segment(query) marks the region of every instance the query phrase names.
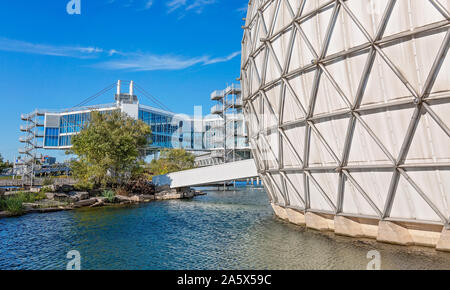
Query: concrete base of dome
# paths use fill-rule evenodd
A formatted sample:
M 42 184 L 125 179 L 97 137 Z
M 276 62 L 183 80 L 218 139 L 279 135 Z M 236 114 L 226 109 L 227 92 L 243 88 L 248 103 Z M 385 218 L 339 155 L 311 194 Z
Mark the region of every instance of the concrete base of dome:
M 321 231 L 333 231 L 338 235 L 342 235 L 357 238 L 371 238 L 381 242 L 407 246 L 410 245 L 432 247 L 442 251 L 450 251 L 450 229 L 446 229 L 441 225 L 426 224 L 409 222 L 398 222 L 366 218 L 362 218 L 343 216 L 336 216 L 328 214 L 309 212 L 303 213 L 302 211 L 273 204 L 272 205 L 275 213 L 279 218 L 297 225 L 303 225 L 309 228 Z
M 289 222 L 290 222 L 297 225 L 306 225 L 305 215 L 301 212 L 300 211 L 289 208 L 286 208 L 286 214 L 287 212 Z
M 376 239 L 378 232 L 378 220 L 372 219 L 366 219 L 349 217 L 339 216 L 335 216 L 334 218 L 335 232 L 336 234 L 358 238 L 372 238 Z
M 309 228 L 321 231 L 333 231 L 334 229 L 334 222 L 332 216 L 330 215 L 319 214 L 311 212 L 307 212 L 305 215 L 306 227 Z
M 450 229 L 446 229 L 444 228 L 442 232 L 439 240 L 436 247 L 438 251 L 439 250 L 449 252 L 450 252 Z

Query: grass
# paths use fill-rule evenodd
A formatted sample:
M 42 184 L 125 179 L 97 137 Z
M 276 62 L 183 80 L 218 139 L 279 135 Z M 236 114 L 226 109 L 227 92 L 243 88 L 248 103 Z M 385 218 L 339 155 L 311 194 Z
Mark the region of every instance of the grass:
M 0 180 L 11 180 L 14 178 L 11 176 L 0 176 Z M 23 178 L 20 176 L 16 176 L 15 179 L 20 180 Z
M 10 212 L 14 214 L 22 214 L 25 209 L 22 203 L 32 203 L 46 198 L 45 193 L 39 192 L 40 193 L 19 192 L 18 194 L 7 196 L 0 199 L 0 210 Z
M 115 195 L 116 195 L 114 191 L 110 190 L 105 190 L 102 192 L 102 196 L 106 198 L 108 202 L 112 203 L 115 199 Z

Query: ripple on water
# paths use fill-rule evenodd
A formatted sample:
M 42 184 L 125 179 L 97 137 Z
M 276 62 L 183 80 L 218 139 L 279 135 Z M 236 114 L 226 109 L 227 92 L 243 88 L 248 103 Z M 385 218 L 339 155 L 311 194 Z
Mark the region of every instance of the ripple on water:
M 275 218 L 264 191 L 259 189 L 240 188 L 235 191 L 208 191 L 208 195 L 197 197 L 191 200 L 177 200 L 156 202 L 138 206 L 100 208 L 42 214 L 31 214 L 16 218 L 0 219 L 0 269 L 64 269 L 67 263 L 66 252 L 77 249 L 81 254 L 82 269 L 365 269 L 368 261 L 366 255 L 369 250 L 376 249 L 380 251 L 383 269 L 450 269 L 450 255 L 429 249 L 413 249 L 382 244 L 369 240 L 361 242 L 329 233 L 325 234 L 288 224 Z

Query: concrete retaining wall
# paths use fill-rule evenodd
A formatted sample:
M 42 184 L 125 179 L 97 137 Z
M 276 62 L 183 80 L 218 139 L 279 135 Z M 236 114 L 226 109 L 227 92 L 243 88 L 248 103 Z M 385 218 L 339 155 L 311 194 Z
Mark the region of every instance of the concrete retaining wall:
M 406 246 L 410 245 L 432 247 L 438 250 L 450 252 L 450 230 L 438 224 L 428 224 L 409 222 L 402 222 L 363 218 L 308 212 L 304 213 L 303 211 L 291 208 L 287 208 L 271 203 L 272 207 L 277 217 L 289 222 L 319 231 L 333 231 L 335 234 L 357 238 L 371 238 L 381 242 Z

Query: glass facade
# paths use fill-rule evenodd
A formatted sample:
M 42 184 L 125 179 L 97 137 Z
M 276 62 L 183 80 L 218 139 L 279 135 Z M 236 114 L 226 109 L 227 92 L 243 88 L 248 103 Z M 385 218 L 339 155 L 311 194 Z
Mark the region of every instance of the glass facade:
M 66 115 L 62 115 L 60 118 L 60 134 L 69 133 L 76 133 L 80 132 L 83 127 L 84 126 L 89 122 L 91 118 L 91 113 L 89 112 L 85 112 L 87 113 L 79 113 Z
M 202 124 L 203 132 L 196 132 L 193 119 L 188 116 L 180 115 L 173 115 L 155 110 L 140 107 L 138 110 L 138 119 L 149 125 L 152 132 L 150 147 L 157 148 L 180 148 L 200 150 L 205 150 L 223 147 L 223 120 L 219 119 L 209 120 L 201 120 Z M 45 128 L 45 132 L 44 147 L 57 149 L 60 147 L 66 148 L 71 146 L 73 136 L 80 132 L 91 120 L 91 112 L 85 112 L 61 113 L 56 123 L 51 126 Z M 227 147 L 232 148 L 244 146 L 242 135 L 242 120 L 238 122 L 231 122 L 227 124 L 227 132 L 234 132 L 235 137 L 227 141 Z M 117 109 L 111 108 L 99 111 L 101 113 L 109 113 Z M 198 126 L 197 131 L 202 129 Z M 56 127 L 58 123 L 60 128 Z
M 44 146 L 49 147 L 58 147 L 58 130 L 60 129 L 56 128 L 45 128 L 45 133 Z
M 173 117 L 143 110 L 139 110 L 139 114 L 138 118 L 151 127 L 152 135 L 152 140 L 151 147 L 175 148 L 179 147 L 180 138 L 178 133 L 178 129 L 183 126 L 181 122 L 174 121 Z

